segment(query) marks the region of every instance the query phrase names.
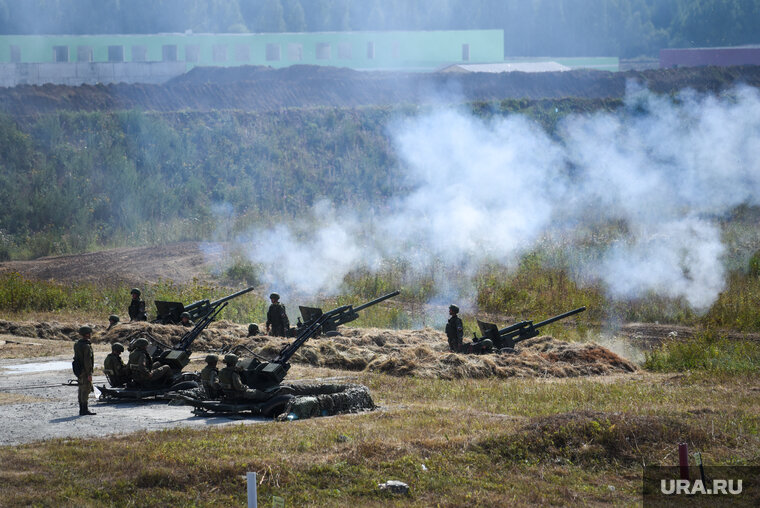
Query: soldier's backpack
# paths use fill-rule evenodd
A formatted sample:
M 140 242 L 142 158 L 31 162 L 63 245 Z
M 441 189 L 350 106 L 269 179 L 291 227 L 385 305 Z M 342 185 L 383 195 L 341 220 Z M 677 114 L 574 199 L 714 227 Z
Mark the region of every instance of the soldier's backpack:
M 74 375 L 78 378 L 83 372 L 83 367 L 80 360 L 79 359 L 75 357 L 72 362 L 72 368 Z

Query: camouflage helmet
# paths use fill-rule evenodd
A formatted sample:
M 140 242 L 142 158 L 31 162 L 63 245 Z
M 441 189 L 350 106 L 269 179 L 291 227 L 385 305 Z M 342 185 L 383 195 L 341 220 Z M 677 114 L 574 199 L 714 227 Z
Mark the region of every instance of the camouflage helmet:
M 452 304 L 449 306 L 449 310 L 453 312 L 454 314 L 458 314 L 460 310 L 458 306 L 454 304 Z
M 141 337 L 134 340 L 131 345 L 133 349 L 141 349 L 145 348 L 149 345 L 149 341 L 145 338 Z
M 118 323 L 120 320 L 119 316 L 113 314 L 108 317 L 110 322 Z
M 278 300 L 280 299 L 280 295 L 278 293 L 274 292 L 272 293 L 271 293 L 269 297 L 270 299 L 274 299 Z
M 141 291 L 137 288 L 132 288 L 130 292 L 131 294 L 135 294 L 139 296 L 141 295 Z
M 180 318 L 190 318 L 190 314 L 187 312 L 182 312 L 180 316 Z
M 226 354 L 224 358 L 224 363 L 228 365 L 234 365 L 236 364 L 238 360 L 238 356 L 233 354 Z
M 257 335 L 258 334 L 260 330 L 258 324 L 254 323 L 252 323 L 248 325 L 248 332 L 249 336 Z
M 116 342 L 112 344 L 112 351 L 120 353 L 124 351 L 124 347 L 121 343 L 117 342 Z
M 83 325 L 85 326 L 80 327 L 78 331 L 80 335 L 83 335 L 92 334 L 93 331 L 91 326 L 87 325 Z
M 216 364 L 218 361 L 218 356 L 214 354 L 210 354 L 205 357 L 206 364 L 207 363 L 212 364 Z

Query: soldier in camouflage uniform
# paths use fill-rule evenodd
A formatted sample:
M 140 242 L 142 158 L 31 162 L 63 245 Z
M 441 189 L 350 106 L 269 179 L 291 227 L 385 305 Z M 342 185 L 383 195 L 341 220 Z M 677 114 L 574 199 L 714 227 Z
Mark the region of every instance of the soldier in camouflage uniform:
M 106 331 L 108 331 L 119 323 L 120 319 L 119 316 L 113 314 L 109 316 L 109 325 Z
M 221 392 L 221 387 L 218 379 L 219 377 L 219 371 L 217 367 L 218 361 L 218 357 L 215 355 L 207 355 L 205 360 L 207 364 L 207 366 L 203 368 L 200 374 L 203 388 L 209 399 L 218 399 Z
M 219 383 L 225 396 L 231 399 L 242 399 L 256 401 L 262 401 L 268 399 L 270 396 L 260 390 L 254 389 L 249 389 L 242 381 L 240 375 L 235 367 L 239 358 L 233 354 L 227 354 L 224 358 L 225 367 L 219 373 Z
M 133 344 L 134 349 L 130 354 L 128 364 L 131 377 L 135 384 L 140 387 L 145 387 L 151 385 L 159 385 L 167 383 L 170 379 L 172 374 L 171 368 L 167 365 L 152 364 L 150 357 L 146 349 L 149 343 L 147 339 L 143 338 L 137 338 Z
M 185 327 L 193 327 L 194 323 L 190 320 L 190 314 L 187 312 L 183 312 L 180 316 L 180 324 Z
M 459 307 L 453 304 L 449 306 L 450 319 L 448 321 L 445 329 L 448 340 L 449 347 L 452 352 L 467 354 L 476 354 L 487 353 L 491 351 L 493 346 L 491 339 L 484 339 L 477 342 L 463 343 L 463 321 L 458 317 Z
M 254 323 L 252 323 L 248 325 L 248 337 L 257 336 L 260 332 L 258 324 Z
M 447 336 L 449 347 L 452 352 L 461 352 L 463 345 L 463 321 L 458 317 L 459 307 L 453 304 L 449 306 L 449 313 L 450 317 L 445 328 L 445 332 Z
M 92 375 L 94 368 L 94 357 L 91 343 L 92 327 L 84 325 L 79 330 L 80 338 L 74 345 L 74 362 L 78 363 L 80 371 L 78 375 L 78 391 L 79 413 L 80 416 L 97 414 L 88 410 L 88 400 L 89 394 L 93 392 Z
M 130 318 L 130 322 L 137 321 L 147 321 L 147 314 L 145 310 L 145 302 L 140 298 L 141 294 L 140 290 L 137 288 L 133 288 L 130 293 L 132 299 L 129 306 L 128 311 Z
M 267 333 L 273 336 L 286 337 L 289 329 L 289 320 L 286 311 L 285 306 L 279 302 L 280 296 L 276 293 L 272 293 L 270 296 L 271 304 L 268 308 L 266 325 Z
M 107 355 L 104 361 L 103 368 L 107 378 L 112 387 L 123 387 L 129 379 L 129 371 L 127 367 L 124 363 L 120 355 L 124 351 L 124 347 L 121 343 L 117 342 L 112 345 L 112 352 Z

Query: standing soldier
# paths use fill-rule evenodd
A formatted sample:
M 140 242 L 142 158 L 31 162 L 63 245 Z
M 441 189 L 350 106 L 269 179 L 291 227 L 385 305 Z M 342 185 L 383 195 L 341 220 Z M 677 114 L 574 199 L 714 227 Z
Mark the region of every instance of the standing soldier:
M 141 293 L 138 288 L 133 288 L 131 291 L 131 297 L 132 299 L 128 309 L 128 311 L 130 318 L 130 322 L 135 321 L 147 321 L 147 315 L 145 309 L 145 303 L 140 297 Z
M 477 354 L 482 353 L 487 353 L 491 351 L 493 346 L 491 339 L 484 339 L 480 341 L 463 344 L 463 321 L 458 317 L 459 307 L 453 304 L 449 306 L 449 315 L 451 316 L 447 323 L 445 330 L 448 340 L 449 347 L 452 352 L 461 353 Z
M 450 317 L 445 328 L 445 332 L 447 336 L 449 347 L 452 352 L 459 352 L 462 350 L 463 340 L 463 321 L 458 317 L 459 309 L 457 305 L 451 304 L 449 307 L 449 313 Z
M 183 312 L 180 316 L 180 324 L 185 327 L 193 327 L 194 325 L 190 318 L 190 314 L 187 312 Z
M 206 356 L 205 360 L 207 364 L 207 366 L 203 368 L 200 374 L 202 385 L 209 399 L 216 399 L 219 397 L 221 388 L 218 379 L 219 371 L 217 367 L 218 361 L 218 356 L 211 354 Z
M 167 365 L 163 365 L 153 364 L 147 350 L 149 343 L 147 339 L 142 337 L 135 340 L 133 344 L 133 350 L 130 354 L 128 362 L 129 371 L 132 379 L 138 387 L 145 387 L 149 385 L 159 385 L 168 381 L 172 373 L 171 368 Z
M 117 342 L 112 344 L 112 352 L 107 355 L 103 363 L 104 372 L 109 382 L 112 387 L 123 387 L 129 379 L 128 370 L 120 355 L 124 351 L 124 347 L 121 343 Z
M 88 410 L 88 400 L 89 394 L 93 392 L 92 375 L 94 368 L 94 357 L 91 345 L 92 327 L 85 325 L 79 329 L 80 338 L 74 345 L 74 363 L 78 381 L 78 390 L 79 412 L 79 416 L 90 415 L 97 414 Z
M 286 312 L 285 306 L 279 302 L 280 297 L 278 293 L 272 293 L 270 296 L 271 304 L 268 308 L 266 325 L 267 333 L 273 336 L 285 337 L 289 328 L 289 321 Z

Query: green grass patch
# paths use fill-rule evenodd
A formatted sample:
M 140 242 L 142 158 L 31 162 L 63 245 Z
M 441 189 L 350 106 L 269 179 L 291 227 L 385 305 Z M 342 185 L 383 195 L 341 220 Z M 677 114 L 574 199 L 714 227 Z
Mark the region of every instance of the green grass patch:
M 663 372 L 704 371 L 719 373 L 755 373 L 760 372 L 760 343 L 749 340 L 730 339 L 713 332 L 705 332 L 688 341 L 668 341 L 645 355 L 644 367 L 650 371 Z

